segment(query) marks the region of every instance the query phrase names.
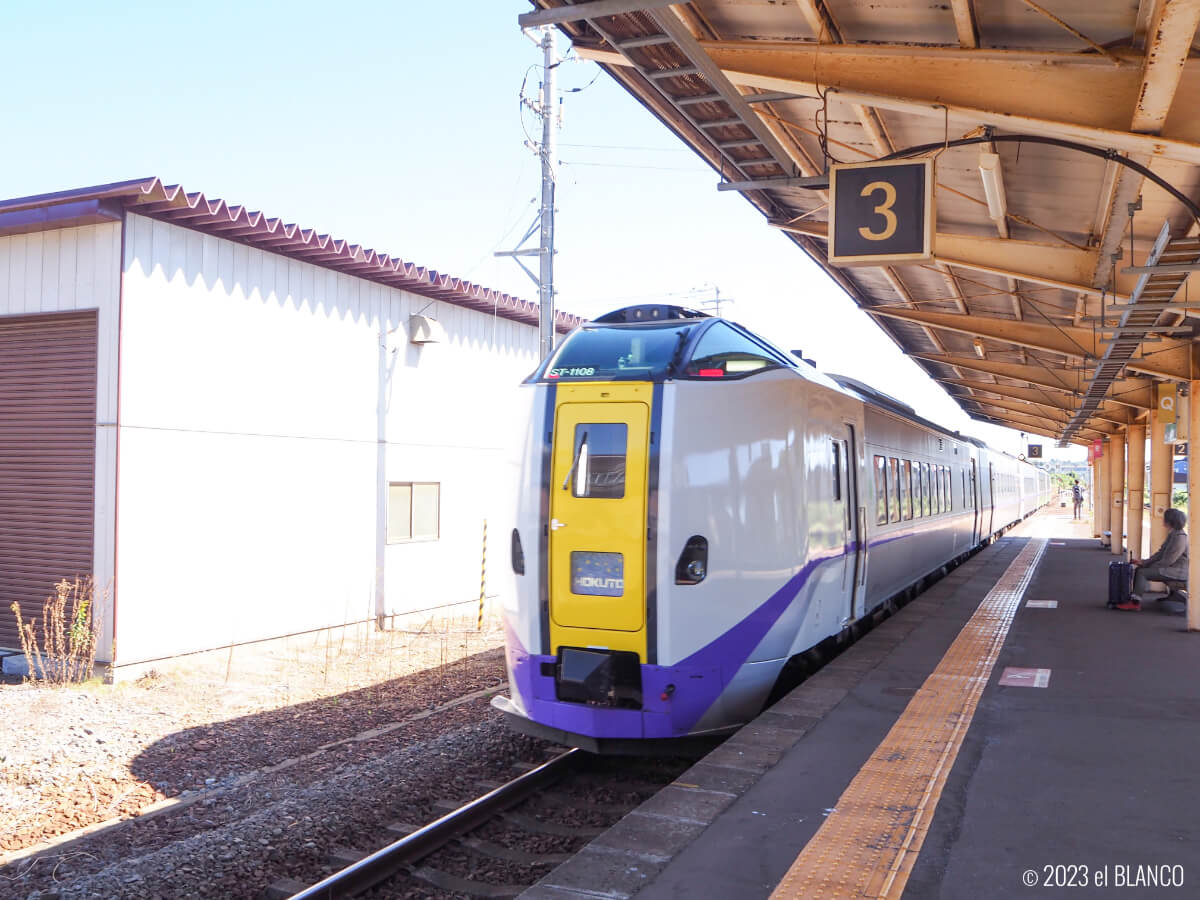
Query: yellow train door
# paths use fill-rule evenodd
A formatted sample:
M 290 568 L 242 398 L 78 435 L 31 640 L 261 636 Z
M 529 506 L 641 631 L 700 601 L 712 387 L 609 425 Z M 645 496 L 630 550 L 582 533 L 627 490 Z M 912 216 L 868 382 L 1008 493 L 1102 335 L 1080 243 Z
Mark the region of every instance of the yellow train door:
M 596 647 L 637 652 L 643 663 L 646 659 L 646 576 L 649 427 L 652 384 L 560 384 L 557 389 L 550 488 L 549 563 L 551 650 L 556 653 L 561 646 Z

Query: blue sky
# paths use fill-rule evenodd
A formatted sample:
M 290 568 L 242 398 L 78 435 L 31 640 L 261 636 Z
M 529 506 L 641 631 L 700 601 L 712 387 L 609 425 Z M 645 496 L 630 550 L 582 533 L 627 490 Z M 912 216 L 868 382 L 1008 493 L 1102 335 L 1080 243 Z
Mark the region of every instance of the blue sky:
M 518 105 L 523 78 L 531 95 L 538 91 L 540 52 L 516 27 L 521 0 L 461 0 L 457 3 L 364 2 L 336 9 L 325 2 L 238 3 L 219 1 L 193 4 L 48 2 L 10 7 L 0 39 L 0 69 L 9 88 L 0 103 L 7 138 L 0 146 L 0 197 L 11 197 L 152 175 L 481 283 L 533 298 L 533 286 L 513 262 L 491 257 L 520 237 L 536 210 L 538 162 L 522 144 L 538 123 Z M 661 298 L 695 304 L 719 291 L 736 301 L 724 313 L 790 348 L 801 348 L 824 369 L 859 377 L 905 400 L 929 417 L 1018 452 L 1017 433 L 972 422 L 795 247 L 738 196 L 716 191 L 717 176 L 591 62 L 561 65 L 561 87 L 582 89 L 565 95 L 559 157 L 557 282 L 560 308 L 586 315 Z

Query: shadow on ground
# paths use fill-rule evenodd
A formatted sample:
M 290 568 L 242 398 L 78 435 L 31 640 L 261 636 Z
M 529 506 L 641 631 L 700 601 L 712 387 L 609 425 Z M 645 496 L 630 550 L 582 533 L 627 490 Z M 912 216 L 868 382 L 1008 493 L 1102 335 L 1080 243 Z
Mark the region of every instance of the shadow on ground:
M 313 752 L 325 746 L 393 723 L 400 722 L 469 694 L 502 686 L 505 682 L 503 649 L 495 648 L 447 664 L 357 690 L 183 730 L 166 736 L 145 749 L 131 764 L 131 773 L 168 796 L 229 784 L 241 776 Z

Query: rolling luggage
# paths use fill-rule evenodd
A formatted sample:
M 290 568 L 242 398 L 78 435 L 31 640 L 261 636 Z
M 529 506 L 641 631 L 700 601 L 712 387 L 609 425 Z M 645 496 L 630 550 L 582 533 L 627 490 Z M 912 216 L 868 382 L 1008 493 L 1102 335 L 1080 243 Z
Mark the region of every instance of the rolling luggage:
M 1133 572 L 1133 565 L 1126 561 L 1114 561 L 1109 564 L 1108 596 L 1107 607 L 1112 608 L 1129 602 L 1132 590 Z

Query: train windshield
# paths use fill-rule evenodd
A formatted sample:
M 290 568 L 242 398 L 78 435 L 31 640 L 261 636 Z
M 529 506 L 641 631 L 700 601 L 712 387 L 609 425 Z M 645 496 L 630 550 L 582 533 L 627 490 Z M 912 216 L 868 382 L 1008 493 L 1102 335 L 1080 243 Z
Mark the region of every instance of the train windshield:
M 667 368 L 683 344 L 693 323 L 672 322 L 660 324 L 621 326 L 584 326 L 567 339 L 557 352 L 545 372 L 546 379 L 584 378 L 589 379 L 649 378 Z

